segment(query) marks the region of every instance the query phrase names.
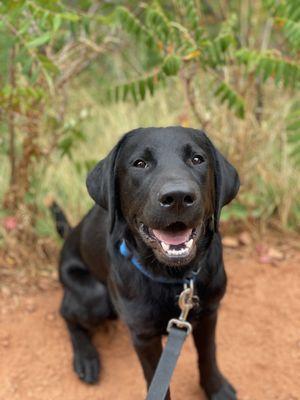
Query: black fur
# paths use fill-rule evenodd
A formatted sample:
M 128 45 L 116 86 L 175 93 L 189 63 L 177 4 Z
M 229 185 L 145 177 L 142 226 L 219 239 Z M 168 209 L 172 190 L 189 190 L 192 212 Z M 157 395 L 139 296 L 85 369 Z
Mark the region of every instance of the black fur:
M 218 400 L 236 399 L 235 391 L 218 370 L 215 351 L 215 329 L 219 303 L 225 292 L 226 276 L 223 263 L 221 238 L 218 229 L 221 208 L 236 196 L 239 186 L 239 179 L 236 171 L 214 146 L 204 133 L 197 130 L 178 127 L 137 129 L 125 135 L 105 159 L 99 162 L 87 179 L 88 191 L 97 204 L 69 234 L 62 250 L 60 262 L 60 279 L 64 288 L 64 295 L 61 312 L 67 323 L 74 351 L 74 368 L 80 378 L 92 384 L 98 380 L 100 367 L 99 356 L 91 340 L 92 329 L 105 319 L 120 316 L 128 326 L 131 333 L 134 346 L 141 363 L 148 386 L 149 385 L 162 350 L 161 336 L 165 334 L 168 320 L 179 315 L 177 300 L 182 288 L 181 284 L 162 284 L 148 278 L 135 268 L 119 251 L 120 240 L 125 239 L 130 251 L 152 274 L 167 277 L 183 278 L 202 265 L 201 270 L 195 280 L 195 288 L 200 300 L 199 308 L 192 310 L 189 319 L 193 325 L 193 336 L 198 355 L 200 382 L 209 399 Z M 139 221 L 157 230 L 179 223 L 191 227 L 197 226 L 201 227 L 192 259 L 174 265 L 165 261 L 162 254 L 155 247 L 151 247 L 141 233 Z M 173 207 L 162 207 L 162 192 L 177 187 L 174 197 L 182 193 L 178 188 L 185 188 L 188 204 L 182 204 L 178 199 Z M 138 159 L 146 160 L 147 168 L 137 168 L 134 161 Z M 198 166 L 190 162 L 194 154 L 199 154 L 201 161 Z

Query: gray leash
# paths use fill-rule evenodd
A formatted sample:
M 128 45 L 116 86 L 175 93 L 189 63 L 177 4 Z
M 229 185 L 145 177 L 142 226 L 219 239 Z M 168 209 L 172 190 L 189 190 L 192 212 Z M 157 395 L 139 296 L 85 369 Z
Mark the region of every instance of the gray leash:
M 146 400 L 164 400 L 168 390 L 171 378 L 173 374 L 177 361 L 186 338 L 192 332 L 192 325 L 186 320 L 189 312 L 194 307 L 195 302 L 199 300 L 197 296 L 194 295 L 194 283 L 192 278 L 189 283 L 184 284 L 184 288 L 179 297 L 178 303 L 181 310 L 181 313 L 178 319 L 171 319 L 168 324 L 167 330 L 169 333 L 167 342 L 160 359 L 147 394 Z

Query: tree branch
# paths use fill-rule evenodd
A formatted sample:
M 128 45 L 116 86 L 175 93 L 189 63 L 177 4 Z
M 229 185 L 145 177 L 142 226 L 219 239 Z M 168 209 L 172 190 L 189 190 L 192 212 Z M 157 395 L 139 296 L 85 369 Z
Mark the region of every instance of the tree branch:
M 15 74 L 15 58 L 16 54 L 15 50 L 15 46 L 14 44 L 10 52 L 9 61 L 9 80 L 11 88 L 10 100 L 9 102 L 10 104 L 8 110 L 8 122 L 9 144 L 9 155 L 11 172 L 10 179 L 10 184 L 13 185 L 16 183 L 16 165 L 15 142 L 15 119 L 13 109 L 13 102 L 14 90 L 16 85 Z
M 196 99 L 194 90 L 192 86 L 193 81 L 192 78 L 191 74 L 187 76 L 182 76 L 182 77 L 184 84 L 186 96 L 186 98 L 191 109 L 194 115 L 199 123 L 204 130 L 210 122 L 202 116 L 196 104 Z

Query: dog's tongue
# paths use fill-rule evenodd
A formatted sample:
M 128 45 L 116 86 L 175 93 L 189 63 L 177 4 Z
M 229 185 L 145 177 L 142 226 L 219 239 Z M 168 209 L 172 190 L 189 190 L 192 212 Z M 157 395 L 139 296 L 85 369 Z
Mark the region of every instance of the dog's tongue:
M 166 244 L 173 245 L 178 245 L 183 243 L 189 240 L 189 238 L 192 232 L 192 229 L 187 229 L 177 232 L 173 232 L 162 230 L 157 230 L 153 229 L 153 233 L 156 237 L 157 239 L 166 243 Z

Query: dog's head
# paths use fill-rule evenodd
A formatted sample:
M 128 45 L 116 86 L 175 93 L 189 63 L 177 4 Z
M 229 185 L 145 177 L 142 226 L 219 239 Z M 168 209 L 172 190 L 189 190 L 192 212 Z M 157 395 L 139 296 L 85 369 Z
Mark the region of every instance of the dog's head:
M 168 266 L 186 266 L 195 258 L 197 251 L 197 244 L 201 239 L 210 220 L 211 230 L 218 230 L 221 208 L 235 197 L 239 188 L 239 178 L 235 169 L 214 146 L 203 131 L 179 127 L 169 127 L 167 128 L 148 128 L 131 131 L 124 136 L 105 159 L 99 162 L 87 177 L 87 186 L 89 193 L 96 203 L 108 210 L 111 232 L 116 228 L 116 221 L 124 221 L 136 243 L 141 243 L 153 252 L 158 261 Z

